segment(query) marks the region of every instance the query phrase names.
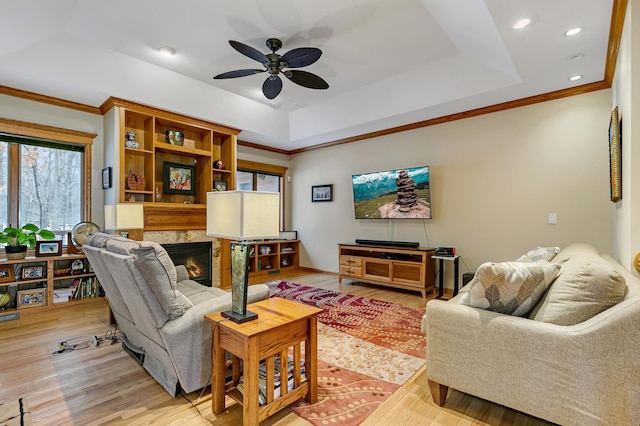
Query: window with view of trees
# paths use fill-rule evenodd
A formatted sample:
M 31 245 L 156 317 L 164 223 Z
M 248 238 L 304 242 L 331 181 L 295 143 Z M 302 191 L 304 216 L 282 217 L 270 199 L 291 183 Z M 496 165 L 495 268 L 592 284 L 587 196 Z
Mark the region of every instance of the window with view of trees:
M 28 223 L 33 223 L 42 229 L 49 229 L 63 236 L 83 219 L 84 176 L 83 167 L 84 146 L 26 139 L 21 137 L 0 134 L 0 221 L 3 229 L 8 226 L 22 226 Z

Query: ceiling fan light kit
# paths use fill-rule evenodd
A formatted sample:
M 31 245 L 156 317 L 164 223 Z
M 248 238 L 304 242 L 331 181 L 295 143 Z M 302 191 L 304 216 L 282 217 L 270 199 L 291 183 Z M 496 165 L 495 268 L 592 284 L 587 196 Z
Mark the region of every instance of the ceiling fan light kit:
M 310 72 L 291 69 L 303 67 L 313 64 L 321 57 L 322 52 L 319 48 L 307 47 L 293 49 L 283 55 L 275 53 L 283 46 L 281 40 L 274 38 L 268 38 L 265 45 L 270 49 L 272 53 L 265 54 L 250 46 L 230 39 L 229 44 L 240 53 L 262 64 L 265 69 L 244 69 L 226 72 L 215 76 L 214 79 L 225 79 L 242 77 L 266 72 L 269 74 L 262 87 L 263 94 L 269 99 L 273 99 L 278 96 L 282 89 L 283 85 L 279 74 L 283 74 L 287 78 L 294 83 L 310 89 L 326 89 L 330 86 L 324 79 Z

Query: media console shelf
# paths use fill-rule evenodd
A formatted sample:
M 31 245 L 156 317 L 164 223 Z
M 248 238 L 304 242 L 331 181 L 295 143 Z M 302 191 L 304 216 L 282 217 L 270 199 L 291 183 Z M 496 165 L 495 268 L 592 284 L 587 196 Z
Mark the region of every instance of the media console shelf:
M 346 243 L 339 245 L 339 260 L 340 264 L 339 283 L 341 283 L 343 278 L 358 281 L 397 288 L 418 291 L 426 298 L 426 291 L 434 291 L 435 275 L 435 260 L 431 258 L 435 252 L 435 248 L 413 248 L 382 246 Z

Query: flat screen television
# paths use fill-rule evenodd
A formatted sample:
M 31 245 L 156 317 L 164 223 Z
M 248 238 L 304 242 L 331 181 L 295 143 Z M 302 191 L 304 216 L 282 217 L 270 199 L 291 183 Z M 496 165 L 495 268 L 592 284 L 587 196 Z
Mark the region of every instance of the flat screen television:
M 367 173 L 352 175 L 355 219 L 431 219 L 430 183 L 429 166 L 424 166 Z

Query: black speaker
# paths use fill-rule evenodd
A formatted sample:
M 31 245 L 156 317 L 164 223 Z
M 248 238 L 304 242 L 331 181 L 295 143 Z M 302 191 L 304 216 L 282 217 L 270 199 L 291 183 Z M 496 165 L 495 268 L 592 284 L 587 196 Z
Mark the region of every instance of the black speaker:
M 359 239 L 355 239 L 356 244 L 380 246 L 391 247 L 413 248 L 417 248 L 421 245 L 417 242 L 398 241 L 382 240 L 377 240 Z

